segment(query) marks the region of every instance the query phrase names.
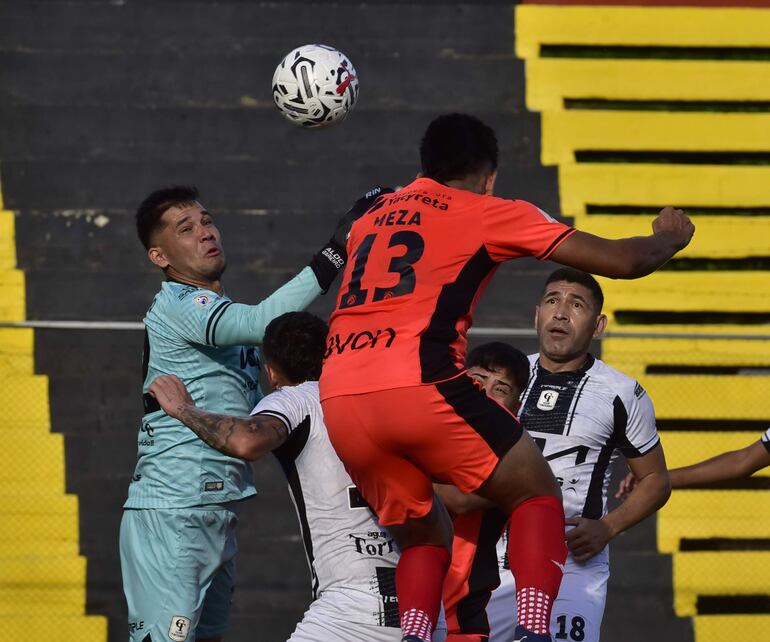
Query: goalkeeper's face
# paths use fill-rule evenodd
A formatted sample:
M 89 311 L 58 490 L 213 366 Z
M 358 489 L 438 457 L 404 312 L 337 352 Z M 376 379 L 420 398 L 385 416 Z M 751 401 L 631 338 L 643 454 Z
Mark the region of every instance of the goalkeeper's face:
M 218 281 L 225 270 L 226 261 L 221 242 L 221 235 L 211 216 L 200 203 L 195 202 L 172 207 L 165 211 L 160 220 L 160 224 L 153 235 L 151 248 L 149 252 L 151 260 L 173 278 L 199 284 Z

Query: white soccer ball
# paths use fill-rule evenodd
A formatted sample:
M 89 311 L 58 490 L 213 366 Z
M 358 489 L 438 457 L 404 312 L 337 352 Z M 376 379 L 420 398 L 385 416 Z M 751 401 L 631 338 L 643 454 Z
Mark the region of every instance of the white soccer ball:
M 274 102 L 283 116 L 292 122 L 307 128 L 317 128 L 324 127 L 343 121 L 358 99 L 359 83 L 354 67 L 346 56 L 332 47 L 319 44 L 309 44 L 294 49 L 279 63 L 273 77 L 272 87 Z

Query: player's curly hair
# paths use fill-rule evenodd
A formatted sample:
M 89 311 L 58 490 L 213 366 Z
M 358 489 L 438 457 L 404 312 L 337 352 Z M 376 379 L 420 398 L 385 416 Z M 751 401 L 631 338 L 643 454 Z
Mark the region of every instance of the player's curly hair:
M 496 171 L 498 163 L 498 145 L 495 132 L 475 116 L 459 113 L 451 113 L 438 116 L 429 125 L 421 141 L 420 150 L 422 175 L 443 184 L 451 180 L 462 179 L 472 175 Z
M 198 189 L 192 186 L 173 186 L 154 191 L 143 200 L 136 212 L 136 225 L 139 238 L 146 249 L 150 248 L 152 233 L 157 227 L 164 212 L 172 207 L 195 202 L 198 198 Z
M 502 342 L 490 342 L 478 346 L 470 351 L 466 359 L 466 368 L 479 367 L 494 372 L 505 370 L 522 393 L 526 389 L 529 377 L 529 360 L 524 353 L 509 344 Z
M 593 275 L 573 268 L 563 267 L 556 270 L 549 275 L 544 285 L 543 293 L 545 293 L 547 286 L 551 283 L 559 281 L 564 281 L 570 283 L 576 283 L 584 286 L 591 292 L 597 305 L 596 312 L 600 313 L 603 307 L 604 299 L 602 288 Z
M 275 318 L 267 326 L 263 341 L 262 350 L 265 362 L 276 368 L 293 384 L 319 380 L 321 373 L 328 327 L 323 320 L 307 312 L 289 312 Z

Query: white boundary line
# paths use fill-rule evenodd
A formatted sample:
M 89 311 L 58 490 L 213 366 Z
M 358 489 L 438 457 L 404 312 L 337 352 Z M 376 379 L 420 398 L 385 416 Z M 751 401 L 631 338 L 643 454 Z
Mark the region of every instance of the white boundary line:
M 65 320 L 58 321 L 50 320 L 30 320 L 17 322 L 0 322 L 0 328 L 22 328 L 68 330 L 103 330 L 136 331 L 144 330 L 144 324 L 140 322 Z M 662 338 L 695 339 L 760 340 L 770 340 L 770 328 L 767 335 L 701 333 L 685 332 L 681 333 L 631 332 L 616 331 L 607 333 L 604 338 Z M 474 327 L 469 330 L 469 335 L 481 337 L 499 337 L 536 338 L 535 328 L 481 327 Z

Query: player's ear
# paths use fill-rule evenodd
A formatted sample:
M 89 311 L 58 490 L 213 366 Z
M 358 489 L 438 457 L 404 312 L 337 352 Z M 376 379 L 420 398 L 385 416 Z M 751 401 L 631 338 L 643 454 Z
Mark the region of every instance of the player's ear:
M 606 314 L 600 314 L 597 318 L 593 334 L 593 339 L 597 339 L 605 332 L 607 325 L 608 320 Z
M 165 270 L 170 264 L 163 251 L 160 247 L 155 246 L 148 249 L 148 256 L 152 263 L 161 268 Z
M 534 324 L 535 330 L 538 326 L 539 314 L 540 310 L 540 306 L 536 304 L 535 309 Z
M 497 176 L 497 172 L 496 170 L 485 178 L 484 193 L 486 195 L 493 195 L 495 185 Z
M 271 367 L 270 363 L 265 363 L 264 366 L 266 375 L 270 386 L 272 390 L 276 390 L 280 387 L 277 373 L 275 369 Z

